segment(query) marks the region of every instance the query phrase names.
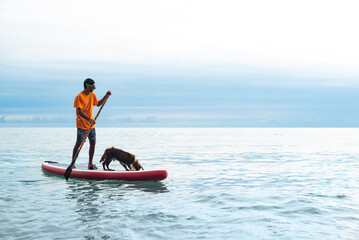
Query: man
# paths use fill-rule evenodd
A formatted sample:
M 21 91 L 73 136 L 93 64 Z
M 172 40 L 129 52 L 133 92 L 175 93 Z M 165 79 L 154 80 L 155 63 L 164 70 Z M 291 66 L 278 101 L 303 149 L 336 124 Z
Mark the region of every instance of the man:
M 95 123 L 93 115 L 93 106 L 97 106 L 99 107 L 104 104 L 107 95 L 111 95 L 111 91 L 108 91 L 104 97 L 98 102 L 96 95 L 92 92 L 96 89 L 95 85 L 95 81 L 88 77 L 84 82 L 84 90 L 75 97 L 74 106 L 76 108 L 76 112 L 77 118 L 76 117 L 77 133 L 77 141 L 75 145 L 73 150 L 73 154 L 72 159 L 75 156 L 81 144 L 89 130 L 92 129 L 88 137 L 90 142 L 89 157 L 88 169 L 93 170 L 98 168 L 93 164 L 93 158 L 95 150 L 96 138 Z

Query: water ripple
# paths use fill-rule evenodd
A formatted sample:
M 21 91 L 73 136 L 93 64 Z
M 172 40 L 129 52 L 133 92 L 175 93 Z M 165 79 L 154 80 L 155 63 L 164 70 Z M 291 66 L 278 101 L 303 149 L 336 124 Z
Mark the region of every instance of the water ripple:
M 0 161 L 4 169 L 0 179 L 2 186 L 0 190 L 0 238 L 5 239 L 197 239 L 355 239 L 359 234 L 359 165 L 357 147 L 359 129 L 98 129 L 98 142 L 95 157 L 97 163 L 106 147 L 117 146 L 136 154 L 146 169 L 166 169 L 170 174 L 164 182 L 93 181 L 72 179 L 67 182 L 63 178 L 44 173 L 39 166 L 46 160 L 69 162 L 75 133 L 74 129 L 8 129 L 2 128 L 0 142 Z M 86 164 L 89 147 L 87 143 L 78 158 L 78 164 Z

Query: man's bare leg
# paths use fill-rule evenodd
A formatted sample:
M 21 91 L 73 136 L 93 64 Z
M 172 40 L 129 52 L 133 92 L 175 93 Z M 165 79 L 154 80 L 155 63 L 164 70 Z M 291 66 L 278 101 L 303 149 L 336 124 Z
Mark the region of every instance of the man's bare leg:
M 75 156 L 81 144 L 81 142 L 76 142 L 76 143 L 73 149 L 72 159 L 74 159 Z M 76 168 L 74 164 L 73 168 Z
M 97 168 L 93 163 L 93 159 L 95 151 L 95 149 L 96 141 L 92 141 L 92 142 L 90 141 L 89 157 L 88 169 L 90 169 L 92 166 L 94 169 L 98 169 Z

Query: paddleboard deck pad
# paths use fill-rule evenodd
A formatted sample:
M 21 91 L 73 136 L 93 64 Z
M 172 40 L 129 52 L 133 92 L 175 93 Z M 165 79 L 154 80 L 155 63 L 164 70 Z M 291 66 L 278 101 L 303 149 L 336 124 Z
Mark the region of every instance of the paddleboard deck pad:
M 112 180 L 135 181 L 159 181 L 163 180 L 167 178 L 168 174 L 166 170 L 162 170 L 128 171 L 121 171 L 117 170 L 113 171 L 105 171 L 101 168 L 94 170 L 89 170 L 83 166 L 82 168 L 80 165 L 73 169 L 71 173 L 70 178 L 88 179 L 99 180 Z M 63 164 L 56 162 L 49 161 L 45 161 L 41 166 L 44 171 L 52 174 L 64 176 L 66 170 L 69 164 Z

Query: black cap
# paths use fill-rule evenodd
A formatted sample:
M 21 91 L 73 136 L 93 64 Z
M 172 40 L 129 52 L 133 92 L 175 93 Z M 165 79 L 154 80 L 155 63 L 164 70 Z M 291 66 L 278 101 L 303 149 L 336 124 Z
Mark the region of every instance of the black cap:
M 85 78 L 84 84 L 84 88 L 85 90 L 87 86 L 86 85 L 86 84 L 93 85 L 95 84 L 95 81 L 93 79 L 89 78 L 87 78 L 86 80 Z

